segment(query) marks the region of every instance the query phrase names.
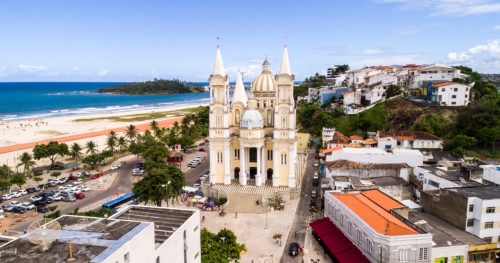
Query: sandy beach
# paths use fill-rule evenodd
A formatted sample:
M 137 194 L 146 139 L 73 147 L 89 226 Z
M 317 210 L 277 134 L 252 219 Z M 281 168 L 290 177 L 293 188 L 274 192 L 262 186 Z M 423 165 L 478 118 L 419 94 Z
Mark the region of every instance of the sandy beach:
M 47 143 L 52 140 L 68 143 L 78 142 L 83 146 L 87 141 L 92 140 L 98 145 L 98 149 L 104 149 L 106 135 L 112 130 L 122 135 L 126 130 L 126 126 L 131 124 L 135 125 L 138 131 L 142 132 L 149 128 L 149 124 L 153 119 L 159 122 L 159 127 L 168 127 L 182 120 L 183 116 L 189 113 L 191 108 L 198 107 L 191 105 L 178 107 L 173 106 L 151 110 L 140 110 L 116 113 L 112 114 L 80 115 L 16 121 L 0 124 L 0 165 L 4 164 L 14 167 L 17 162 L 17 158 L 25 151 L 31 152 L 32 148 L 38 143 L 42 144 Z

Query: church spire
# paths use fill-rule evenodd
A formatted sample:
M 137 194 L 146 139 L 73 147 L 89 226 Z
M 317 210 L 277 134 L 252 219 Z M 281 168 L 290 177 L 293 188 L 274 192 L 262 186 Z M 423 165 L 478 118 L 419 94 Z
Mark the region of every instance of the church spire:
M 217 46 L 216 55 L 214 68 L 213 75 L 217 75 L 224 76 L 226 75 L 224 68 L 221 54 L 220 49 L 218 44 Z
M 242 79 L 242 75 L 238 70 L 237 77 L 233 98 L 233 103 L 236 102 L 241 102 L 246 107 L 248 99 L 245 89 L 244 84 Z
M 289 61 L 288 53 L 287 48 L 287 44 L 285 44 L 283 50 L 282 54 L 282 58 L 280 68 L 278 75 L 283 74 L 293 75 L 292 74 L 291 69 Z

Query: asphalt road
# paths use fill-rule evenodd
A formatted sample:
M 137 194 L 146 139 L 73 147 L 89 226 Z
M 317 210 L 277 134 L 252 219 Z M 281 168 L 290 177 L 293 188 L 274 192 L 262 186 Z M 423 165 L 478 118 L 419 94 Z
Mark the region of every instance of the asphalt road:
M 315 155 L 314 151 L 310 151 L 308 157 L 306 168 L 302 181 L 300 197 L 299 203 L 296 212 L 292 226 L 289 233 L 288 238 L 285 243 L 286 245 L 281 260 L 282 263 L 303 262 L 303 253 L 296 257 L 289 256 L 288 251 L 289 243 L 296 242 L 303 246 L 305 241 L 305 236 L 307 228 L 309 222 L 310 210 L 310 193 L 313 188 L 312 184 L 312 180 L 314 173 L 317 169 L 317 168 L 313 166 L 315 159 Z M 299 233 L 298 236 L 294 236 L 296 231 Z M 316 187 L 313 187 L 317 190 L 320 190 Z

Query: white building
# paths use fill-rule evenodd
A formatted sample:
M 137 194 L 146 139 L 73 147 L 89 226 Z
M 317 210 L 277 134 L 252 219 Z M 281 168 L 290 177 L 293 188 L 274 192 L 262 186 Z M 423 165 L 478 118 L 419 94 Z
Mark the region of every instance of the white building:
M 470 94 L 471 87 L 468 85 L 452 82 L 444 82 L 440 83 L 432 83 L 432 87 L 431 94 L 426 94 L 429 100 L 442 106 L 464 106 L 468 105 L 471 99 Z
M 483 170 L 483 180 L 484 180 L 500 185 L 500 166 L 496 165 L 480 165 L 480 166 Z
M 421 88 L 424 82 L 433 81 L 451 81 L 455 78 L 463 78 L 464 75 L 460 73 L 460 70 L 448 66 L 436 64 L 434 65 L 428 66 L 420 69 L 416 71 L 411 83 L 411 88 Z
M 67 262 L 69 255 L 69 242 L 71 241 L 73 258 L 75 262 L 112 263 L 154 262 L 159 263 L 201 263 L 200 226 L 200 210 L 177 209 L 143 206 L 130 206 L 125 210 L 115 215 L 111 218 L 99 218 L 80 216 L 64 215 L 46 225 L 50 229 L 57 229 L 51 226 L 60 225 L 61 230 L 49 232 L 46 238 L 52 240 L 49 245 L 49 250 L 43 251 L 40 246 L 30 242 L 36 235 L 30 232 L 10 242 L 0 245 L 1 263 L 28 262 Z
M 409 131 L 389 132 L 377 131 L 376 138 L 379 148 L 384 149 L 404 148 L 409 149 L 443 149 L 443 141 L 438 137 L 434 135 L 424 132 L 418 131 Z
M 266 58 L 263 63 L 263 70 L 252 83 L 251 90 L 248 95 L 244 88 L 242 77 L 238 73 L 233 99 L 229 100 L 228 84 L 229 80 L 224 68 L 219 48 L 217 48 L 214 70 L 209 80 L 210 86 L 210 122 L 209 127 L 210 183 L 228 185 L 232 183 L 238 183 L 242 185 L 252 184 L 258 186 L 269 184 L 275 187 L 281 186 L 296 187 L 297 138 L 296 133 L 296 107 L 293 94 L 294 80 L 289 61 L 286 45 L 283 50 L 280 68 L 277 75 L 273 75 L 270 68 L 270 61 Z
M 330 162 L 338 160 L 346 160 L 361 163 L 395 164 L 404 163 L 411 167 L 423 166 L 423 156 L 421 152 L 417 150 L 403 149 L 395 149 L 391 151 L 386 151 L 382 149 L 376 148 L 339 148 L 327 154 L 325 161 Z
M 432 245 L 433 247 L 432 235 L 417 227 L 406 220 L 399 213 L 404 214 L 406 208 L 400 203 L 378 190 L 368 190 L 370 191 L 342 193 L 325 192 L 325 215 L 361 252 L 363 256 L 371 262 L 432 262 Z M 313 221 L 311 224 L 313 231 L 316 231 Z

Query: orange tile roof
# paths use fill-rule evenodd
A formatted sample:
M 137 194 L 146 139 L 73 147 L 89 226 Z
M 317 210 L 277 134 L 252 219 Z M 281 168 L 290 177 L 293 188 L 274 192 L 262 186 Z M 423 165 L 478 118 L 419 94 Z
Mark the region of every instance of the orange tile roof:
M 403 136 L 394 136 L 394 139 L 399 140 L 413 140 L 416 138 L 413 136 L 405 136 L 401 135 Z
M 363 137 L 362 137 L 358 135 L 352 135 L 348 138 L 350 138 L 350 140 L 363 140 Z
M 335 151 L 341 150 L 344 147 L 340 146 L 335 146 L 337 147 L 327 148 L 329 149 L 324 149 L 320 152 L 325 153 L 329 153 Z
M 332 193 L 335 197 L 350 209 L 361 219 L 377 232 L 384 235 L 391 236 L 409 235 L 418 234 L 418 232 L 388 212 L 386 209 L 392 205 L 385 205 L 384 203 L 387 202 L 392 203 L 394 200 L 389 197 L 378 190 L 371 190 L 381 192 L 379 193 L 370 193 L 367 195 L 360 193 L 352 194 Z M 380 206 L 380 205 L 384 204 L 384 208 Z M 376 203 L 372 201 L 376 199 Z M 373 200 L 368 197 L 369 195 Z
M 362 141 L 361 143 L 364 144 L 377 144 L 377 141 L 376 140 L 372 138 L 368 138 L 368 139 Z
M 375 189 L 375 190 L 364 191 L 360 193 L 387 211 L 390 212 L 390 210 L 397 208 L 401 208 L 406 207 L 398 201 L 390 197 L 384 193 L 379 190 Z

